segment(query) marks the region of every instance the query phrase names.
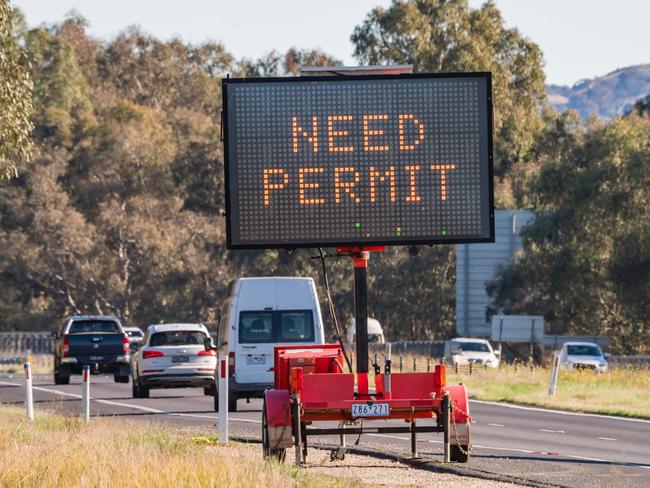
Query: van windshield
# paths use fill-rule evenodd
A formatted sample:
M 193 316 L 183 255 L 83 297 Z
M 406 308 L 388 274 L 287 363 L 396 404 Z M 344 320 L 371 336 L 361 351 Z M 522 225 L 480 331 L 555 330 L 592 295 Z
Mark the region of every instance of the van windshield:
M 299 310 L 297 311 L 275 311 L 241 312 L 239 323 L 239 344 L 254 343 L 280 343 L 303 342 L 313 342 L 315 338 L 312 310 Z
M 463 351 L 472 352 L 491 352 L 487 344 L 478 342 L 457 342 L 459 350 Z

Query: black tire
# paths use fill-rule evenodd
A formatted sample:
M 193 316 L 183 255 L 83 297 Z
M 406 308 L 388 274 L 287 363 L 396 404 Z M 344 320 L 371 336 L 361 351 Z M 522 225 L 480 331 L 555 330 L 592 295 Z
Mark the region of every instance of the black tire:
M 207 396 L 216 396 L 216 387 L 212 386 L 213 387 L 204 387 L 204 395 Z
M 238 398 L 235 392 L 229 392 L 228 399 L 228 408 L 229 412 L 236 412 L 237 410 L 237 402 Z M 215 397 L 217 400 L 218 402 L 218 397 Z
M 262 440 L 263 456 L 265 460 L 272 459 L 279 461 L 280 463 L 284 463 L 286 456 L 286 448 L 271 448 L 270 445 L 268 430 L 268 423 L 266 413 L 266 405 L 263 401 L 262 414 Z
M 141 385 L 139 381 L 132 377 L 132 388 L 133 398 L 149 398 L 150 391 L 148 387 Z
M 65 385 L 69 384 L 70 380 L 70 376 L 60 376 L 55 373 L 54 376 L 54 381 L 55 385 Z
M 117 383 L 129 383 L 129 376 L 125 376 L 119 375 L 115 374 L 117 375 L 114 375 L 114 382 Z
M 134 378 L 132 378 L 132 397 L 138 399 L 136 398 L 140 398 L 140 392 L 138 387 Z
M 454 462 L 467 463 L 469 459 L 470 455 L 469 450 L 469 446 L 465 445 L 461 446 L 454 445 L 450 445 L 450 460 Z
M 69 384 L 70 380 L 70 372 L 69 368 L 65 367 L 61 367 L 57 368 L 55 366 L 54 377 L 54 381 L 55 385 L 65 385 Z

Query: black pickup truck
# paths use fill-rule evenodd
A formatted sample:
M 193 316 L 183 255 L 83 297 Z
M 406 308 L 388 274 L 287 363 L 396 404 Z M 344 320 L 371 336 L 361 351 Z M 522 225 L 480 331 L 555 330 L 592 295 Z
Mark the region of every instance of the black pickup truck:
M 114 316 L 74 316 L 67 319 L 62 330 L 52 333 L 55 339 L 54 354 L 54 384 L 69 384 L 71 374 L 81 374 L 83 365 L 89 365 L 92 373 L 102 373 L 113 374 L 116 383 L 128 383 L 130 374 L 129 340 L 119 319 Z

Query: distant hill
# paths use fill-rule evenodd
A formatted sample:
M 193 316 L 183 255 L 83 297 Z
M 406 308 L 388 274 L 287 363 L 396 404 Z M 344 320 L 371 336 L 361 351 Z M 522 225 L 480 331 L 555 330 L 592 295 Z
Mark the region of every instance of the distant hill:
M 577 82 L 571 87 L 556 85 L 547 85 L 548 102 L 559 110 L 570 109 L 576 110 L 584 120 L 594 113 L 605 119 L 622 114 L 631 108 L 635 101 L 650 94 L 650 64 L 643 64 L 619 69 L 603 76 Z

